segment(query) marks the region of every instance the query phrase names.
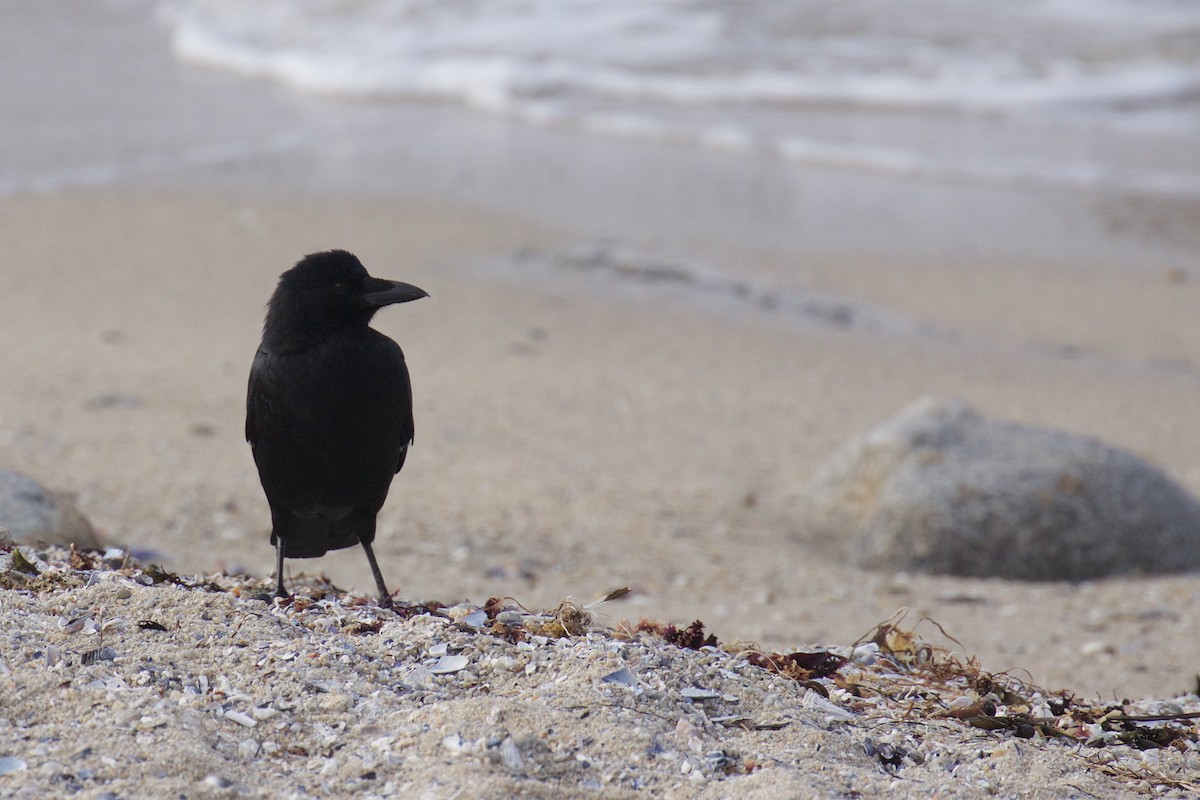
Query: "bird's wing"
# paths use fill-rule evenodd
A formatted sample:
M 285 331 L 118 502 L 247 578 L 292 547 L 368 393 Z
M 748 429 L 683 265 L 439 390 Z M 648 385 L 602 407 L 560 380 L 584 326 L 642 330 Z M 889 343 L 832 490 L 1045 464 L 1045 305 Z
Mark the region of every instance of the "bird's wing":
M 400 357 L 403 368 L 403 379 L 406 397 L 406 402 L 404 406 L 407 415 L 405 432 L 408 436 L 404 441 L 400 451 L 397 465 L 395 470 L 396 474 L 401 470 L 405 462 L 409 447 L 415 440 L 415 425 L 413 417 L 413 407 L 411 381 L 408 374 L 407 368 L 403 361 L 402 353 Z
M 257 441 L 257 434 L 255 425 L 256 407 L 261 391 L 258 385 L 260 373 L 264 367 L 267 355 L 260 349 L 255 356 L 250 373 L 247 395 L 247 405 L 245 427 L 245 433 L 246 441 L 250 443 L 253 448 Z

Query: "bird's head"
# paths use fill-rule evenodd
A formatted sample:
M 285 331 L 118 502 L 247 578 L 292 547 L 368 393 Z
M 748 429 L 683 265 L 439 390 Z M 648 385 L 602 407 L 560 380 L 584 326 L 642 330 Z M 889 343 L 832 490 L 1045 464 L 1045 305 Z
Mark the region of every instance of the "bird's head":
M 320 342 L 331 335 L 350 326 L 366 326 L 376 311 L 386 305 L 407 302 L 429 296 L 426 292 L 410 284 L 371 277 L 357 257 L 345 250 L 332 250 L 307 255 L 282 275 L 269 303 L 263 334 L 263 344 L 269 350 L 280 352 L 303 350 Z

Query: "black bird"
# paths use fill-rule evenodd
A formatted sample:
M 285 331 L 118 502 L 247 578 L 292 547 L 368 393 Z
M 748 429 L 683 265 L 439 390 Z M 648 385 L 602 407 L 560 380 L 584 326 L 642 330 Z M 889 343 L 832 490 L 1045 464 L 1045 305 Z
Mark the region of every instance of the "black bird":
M 370 277 L 357 257 L 341 249 L 307 255 L 281 277 L 268 306 L 261 343 L 251 367 L 247 400 L 246 433 L 272 515 L 271 543 L 277 548 L 276 596 L 287 597 L 283 582 L 284 558 L 317 558 L 329 550 L 363 545 L 382 601 L 391 598 L 372 550 L 378 510 L 383 506 L 393 477 L 402 467 L 414 435 L 411 384 L 402 350 L 394 341 L 369 327 L 369 320 L 383 306 L 426 298 L 428 293 L 409 284 Z

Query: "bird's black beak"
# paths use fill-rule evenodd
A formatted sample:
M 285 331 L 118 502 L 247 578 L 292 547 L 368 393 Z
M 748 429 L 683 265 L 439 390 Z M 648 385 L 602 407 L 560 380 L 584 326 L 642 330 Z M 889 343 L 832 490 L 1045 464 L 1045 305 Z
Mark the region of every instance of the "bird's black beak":
M 401 282 L 375 278 L 368 278 L 365 283 L 363 299 L 369 308 L 377 308 L 392 304 L 408 302 L 430 296 L 427 292 L 415 286 Z

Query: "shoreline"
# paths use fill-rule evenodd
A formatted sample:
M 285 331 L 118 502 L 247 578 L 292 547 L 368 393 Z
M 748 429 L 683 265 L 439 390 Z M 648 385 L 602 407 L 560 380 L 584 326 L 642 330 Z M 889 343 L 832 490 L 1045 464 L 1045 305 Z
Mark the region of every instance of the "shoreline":
M 273 83 L 181 63 L 172 54 L 167 25 L 156 17 L 154 0 L 105 5 L 73 0 L 69 7 L 16 7 L 0 12 L 0 45 L 22 81 L 0 88 L 0 104 L 16 111 L 0 129 L 11 162 L 0 174 L 0 190 L 10 196 L 27 191 L 143 186 L 312 196 L 445 203 L 534 219 L 545 225 L 573 231 L 584 241 L 612 240 L 664 257 L 705 260 L 733 271 L 731 277 L 760 279 L 784 289 L 803 288 L 815 277 L 836 292 L 840 270 L 868 264 L 872 275 L 842 283 L 860 289 L 915 268 L 934 267 L 972 281 L 978 274 L 1019 267 L 1035 274 L 1085 269 L 1129 271 L 1152 281 L 1169 274 L 1195 279 L 1200 273 L 1200 236 L 1195 225 L 1200 199 L 1114 190 L 1098 184 L 1093 190 L 977 183 L 790 163 L 755 154 L 738 154 L 585 133 L 566 127 L 536 126 L 451 105 L 394 103 L 299 93 Z M 35 32 L 41 48 L 26 48 L 27 31 Z

